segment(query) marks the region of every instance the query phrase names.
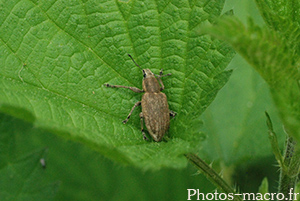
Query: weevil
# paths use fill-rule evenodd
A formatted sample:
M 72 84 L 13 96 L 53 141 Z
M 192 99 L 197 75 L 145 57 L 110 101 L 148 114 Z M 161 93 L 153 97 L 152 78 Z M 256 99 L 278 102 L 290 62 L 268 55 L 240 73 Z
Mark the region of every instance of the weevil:
M 126 124 L 135 108 L 142 105 L 142 111 L 140 114 L 141 130 L 144 140 L 148 140 L 145 134 L 144 129 L 144 121 L 147 129 L 151 137 L 156 141 L 161 141 L 165 133 L 168 131 L 170 123 L 170 116 L 174 117 L 177 114 L 174 112 L 169 110 L 169 107 L 166 95 L 160 91 L 164 90 L 164 85 L 160 77 L 168 76 L 172 74 L 170 73 L 163 76 L 163 69 L 161 69 L 160 74 L 156 75 L 148 69 L 142 69 L 135 61 L 130 54 L 127 55 L 131 58 L 135 65 L 141 69 L 143 73 L 143 77 L 142 90 L 138 88 L 119 85 L 104 84 L 104 86 L 114 88 L 124 88 L 129 89 L 137 93 L 141 93 L 145 92 L 142 97 L 142 100 L 135 103 L 129 114 L 123 123 Z

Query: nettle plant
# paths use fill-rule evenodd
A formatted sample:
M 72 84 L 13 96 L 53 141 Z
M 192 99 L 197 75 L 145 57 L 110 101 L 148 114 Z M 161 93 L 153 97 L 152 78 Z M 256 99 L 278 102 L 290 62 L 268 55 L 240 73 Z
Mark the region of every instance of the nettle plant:
M 273 99 L 283 124 L 287 137 L 284 154 L 282 155 L 277 143 L 277 139 L 270 117 L 266 111 L 267 125 L 269 129 L 269 136 L 273 151 L 278 163 L 280 170 L 279 186 L 278 191 L 286 196 L 285 198 L 291 198 L 288 196 L 291 189 L 295 190 L 296 185 L 298 181 L 300 160 L 299 144 L 300 136 L 300 75 L 299 71 L 300 59 L 300 1 L 294 1 L 256 0 L 257 5 L 266 23 L 266 27 L 260 27 L 254 24 L 250 18 L 247 26 L 243 25 L 237 18 L 230 16 L 225 16 L 217 21 L 216 25 L 205 27 L 203 33 L 209 33 L 217 38 L 227 41 L 236 51 L 246 59 L 268 84 Z
M 288 136 L 285 155 L 281 156 L 271 121 L 267 114 L 267 120 L 272 147 L 280 166 L 281 174 L 279 191 L 286 194 L 288 189 L 296 185 L 299 168 L 299 153 L 296 141 L 300 141 L 299 74 L 299 34 L 300 4 L 296 1 L 257 0 L 257 4 L 268 26 L 262 28 L 257 26 L 250 21 L 247 28 L 228 11 L 219 20 L 225 0 L 211 1 L 104 1 L 100 2 L 95 0 L 86 2 L 78 1 L 6 1 L 1 3 L 0 22 L 0 106 L 1 112 L 8 114 L 32 123 L 35 127 L 45 129 L 63 137 L 86 144 L 112 160 L 146 169 L 159 169 L 163 167 L 182 168 L 186 166 L 188 160 L 195 164 L 218 188 L 226 193 L 236 192 L 216 172 L 195 154 L 200 151 L 205 135 L 201 131 L 202 122 L 200 116 L 211 103 L 230 77 L 231 71 L 224 70 L 235 54 L 233 48 L 247 60 L 258 71 L 268 84 Z M 103 83 L 117 83 L 121 85 L 141 88 L 142 74 L 126 54 L 130 53 L 143 69 L 149 69 L 157 75 L 162 67 L 165 73 L 173 75 L 163 79 L 170 108 L 177 112 L 177 116 L 171 121 L 167 139 L 160 142 L 144 141 L 141 136 L 138 111 L 134 111 L 131 120 L 124 126 L 122 122 L 135 102 L 139 100 L 141 96 L 121 89 L 111 91 L 104 87 Z M 11 159 L 2 150 L 11 151 L 9 143 L 2 143 L 0 170 L 2 177 L 9 177 L 14 174 L 7 165 Z M 267 182 L 265 182 L 261 192 L 267 192 Z M 44 154 L 35 154 L 34 157 L 39 158 Z M 237 196 L 234 200 L 242 200 Z

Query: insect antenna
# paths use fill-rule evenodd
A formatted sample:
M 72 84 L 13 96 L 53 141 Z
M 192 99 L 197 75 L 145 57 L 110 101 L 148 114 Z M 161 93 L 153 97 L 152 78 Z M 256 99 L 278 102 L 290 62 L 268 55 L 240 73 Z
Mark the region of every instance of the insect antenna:
M 137 67 L 138 67 L 142 70 L 143 70 L 135 61 L 130 54 L 127 55 L 130 57 Z

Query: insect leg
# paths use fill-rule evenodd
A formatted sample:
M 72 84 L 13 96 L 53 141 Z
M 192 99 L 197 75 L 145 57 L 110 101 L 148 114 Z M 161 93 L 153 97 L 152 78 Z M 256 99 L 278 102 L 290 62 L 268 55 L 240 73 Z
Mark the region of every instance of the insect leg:
M 160 77 L 158 77 L 158 80 L 161 86 L 160 89 L 160 91 L 164 90 L 164 85 Z
M 163 74 L 163 69 L 161 69 L 159 76 L 157 76 L 159 82 L 161 86 L 160 91 L 164 90 L 164 85 L 161 79 L 161 77 L 163 77 L 171 75 L 171 73 L 164 75 Z
M 161 69 L 160 74 L 160 78 L 163 74 L 163 69 Z
M 178 114 L 175 112 L 170 110 L 169 113 L 169 115 L 172 117 L 174 117 Z
M 159 77 L 163 77 L 173 75 L 170 73 L 163 75 L 163 69 L 161 69 Z
M 143 125 L 144 127 L 143 122 L 143 113 L 142 112 L 138 115 L 140 116 L 141 126 L 141 130 L 143 137 L 143 139 L 148 141 L 149 140 L 146 136 L 144 130 L 144 129 Z
M 144 92 L 144 91 L 140 89 L 135 87 L 131 87 L 119 85 L 111 85 L 106 83 L 105 85 L 104 83 L 104 86 L 114 88 L 124 88 L 129 89 L 137 93 L 141 93 Z
M 136 107 L 141 105 L 141 101 L 137 101 L 139 102 L 135 103 L 135 105 L 134 105 L 126 119 L 123 121 L 121 122 L 124 124 L 126 124 L 130 117 L 133 111 Z

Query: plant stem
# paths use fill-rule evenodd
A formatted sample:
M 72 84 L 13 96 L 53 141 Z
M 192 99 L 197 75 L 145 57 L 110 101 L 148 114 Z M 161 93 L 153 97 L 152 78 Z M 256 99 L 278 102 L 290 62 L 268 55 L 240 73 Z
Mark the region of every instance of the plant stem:
M 267 120 L 266 122 L 268 127 L 268 131 L 270 143 L 274 154 L 277 161 L 280 166 L 281 169 L 283 169 L 283 171 L 287 171 L 287 168 L 284 162 L 284 158 L 281 153 L 281 151 L 279 147 L 277 138 L 276 134 L 273 129 L 273 125 L 270 117 L 268 113 L 265 110 L 265 113 Z
M 280 172 L 279 187 L 278 192 L 284 194 L 285 198 L 288 198 L 288 200 L 293 200 L 294 198 L 292 194 L 290 193 L 294 193 L 298 178 L 299 171 L 300 165 L 300 154 L 299 150 L 296 146 L 296 142 L 292 137 L 288 136 L 287 139 L 286 143 L 286 147 L 284 157 L 284 165 L 287 167 L 286 170 L 283 168 L 281 168 Z
M 238 201 L 242 201 L 241 197 L 234 195 L 236 194 L 234 190 L 229 186 L 229 184 L 224 181 L 211 167 L 195 154 L 191 153 L 187 154 L 185 154 L 185 155 L 189 161 L 193 163 L 196 167 L 202 171 L 202 172 L 206 177 L 209 180 L 215 185 L 222 191 L 228 195 L 229 194 L 231 194 L 235 197 L 234 198 L 233 200 Z

